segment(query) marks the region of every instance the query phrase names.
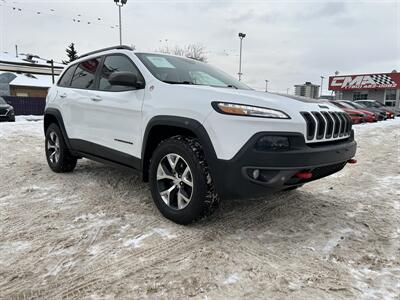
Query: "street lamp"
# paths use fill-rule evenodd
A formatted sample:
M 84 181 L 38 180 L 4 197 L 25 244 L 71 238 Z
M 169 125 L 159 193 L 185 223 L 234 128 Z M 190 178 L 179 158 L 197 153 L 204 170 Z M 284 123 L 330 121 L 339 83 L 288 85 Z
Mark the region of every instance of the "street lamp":
M 241 70 L 242 58 L 242 42 L 243 38 L 247 37 L 245 36 L 247 35 L 243 33 L 239 33 L 238 35 L 240 39 L 240 50 L 239 67 L 239 73 L 238 71 L 239 82 L 241 79 L 241 77 L 243 74 Z
M 321 78 L 321 86 L 320 97 L 322 97 L 322 92 L 323 84 L 324 76 L 320 76 Z
M 120 41 L 120 45 L 122 45 L 122 28 L 121 13 L 121 9 L 127 2 L 127 0 L 113 0 L 118 7 L 119 11 L 119 33 Z
M 268 92 L 268 86 L 269 80 L 265 80 L 266 84 L 265 92 Z

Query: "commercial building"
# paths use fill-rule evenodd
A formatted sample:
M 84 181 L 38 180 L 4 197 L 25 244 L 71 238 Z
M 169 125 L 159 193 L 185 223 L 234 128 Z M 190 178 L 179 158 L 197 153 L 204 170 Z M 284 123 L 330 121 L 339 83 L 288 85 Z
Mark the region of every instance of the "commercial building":
M 338 75 L 329 77 L 329 89 L 335 93 L 335 99 L 352 100 L 360 100 L 367 99 L 376 100 L 388 106 L 400 107 L 400 73 L 395 71 L 389 73 L 364 74 L 348 75 Z
M 295 85 L 295 95 L 305 97 L 311 98 L 315 98 L 315 99 L 319 97 L 319 90 L 320 86 L 315 84 L 313 84 L 310 82 L 305 82 L 305 84 L 297 85 Z

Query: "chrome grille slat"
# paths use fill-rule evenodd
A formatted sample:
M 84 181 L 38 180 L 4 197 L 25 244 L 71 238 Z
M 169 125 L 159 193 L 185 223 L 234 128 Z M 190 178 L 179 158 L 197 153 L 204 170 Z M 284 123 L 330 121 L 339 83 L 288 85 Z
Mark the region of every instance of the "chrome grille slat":
M 341 112 L 319 111 L 313 111 L 309 112 L 301 112 L 301 114 L 304 119 L 306 123 L 306 138 L 307 142 L 315 142 L 328 141 L 342 139 L 346 137 L 350 136 L 352 128 L 352 123 L 350 118 L 347 113 Z

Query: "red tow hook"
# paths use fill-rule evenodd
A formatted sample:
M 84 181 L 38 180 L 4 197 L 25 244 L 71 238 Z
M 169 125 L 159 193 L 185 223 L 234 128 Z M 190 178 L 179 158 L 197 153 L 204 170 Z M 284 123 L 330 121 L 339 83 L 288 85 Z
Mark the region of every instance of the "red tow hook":
M 347 162 L 351 164 L 356 164 L 357 162 L 357 160 L 355 159 L 349 159 Z
M 301 179 L 308 179 L 312 178 L 312 173 L 310 172 L 299 172 L 294 175 L 295 176 Z

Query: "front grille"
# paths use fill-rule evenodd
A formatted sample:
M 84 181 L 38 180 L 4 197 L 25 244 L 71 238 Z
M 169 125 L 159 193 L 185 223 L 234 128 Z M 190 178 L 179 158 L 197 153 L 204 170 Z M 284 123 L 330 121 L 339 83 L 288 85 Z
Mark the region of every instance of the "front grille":
M 0 108 L 0 115 L 6 115 L 8 111 L 8 109 L 4 108 Z
M 352 128 L 352 122 L 350 117 L 346 113 L 342 112 L 329 112 L 325 111 L 321 112 L 314 111 L 312 112 L 300 112 L 306 122 L 306 130 L 307 128 L 306 138 L 308 142 L 313 142 L 330 140 L 342 138 L 346 138 L 350 136 Z

